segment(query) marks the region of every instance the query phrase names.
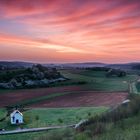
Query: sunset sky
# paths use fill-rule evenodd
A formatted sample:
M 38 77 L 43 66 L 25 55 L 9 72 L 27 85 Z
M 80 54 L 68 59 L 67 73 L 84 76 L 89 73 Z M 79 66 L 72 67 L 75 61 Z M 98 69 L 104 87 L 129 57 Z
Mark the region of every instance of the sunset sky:
M 113 63 L 136 62 L 140 61 L 140 0 L 0 0 L 0 60 L 21 61 L 27 61 L 45 63 L 52 63 L 75 62 L 100 62 Z

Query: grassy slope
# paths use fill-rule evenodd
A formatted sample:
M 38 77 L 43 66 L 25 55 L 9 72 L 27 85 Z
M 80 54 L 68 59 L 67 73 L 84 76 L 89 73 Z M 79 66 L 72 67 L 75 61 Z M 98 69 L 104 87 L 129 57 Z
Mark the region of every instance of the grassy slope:
M 138 116 L 127 118 L 129 119 L 125 119 L 121 121 L 114 125 L 112 125 L 106 133 L 104 133 L 101 135 L 95 138 L 95 140 L 139 140 L 140 136 L 140 121 L 139 117 L 140 119 L 140 114 L 136 115 Z M 110 125 L 109 123 L 108 126 Z
M 88 82 L 88 84 L 86 86 L 94 90 L 107 91 L 127 91 L 128 89 L 128 83 L 126 82 L 133 81 L 137 78 L 137 75 L 128 75 L 125 77 L 114 77 L 108 78 L 105 76 L 105 72 L 99 71 L 83 70 L 75 70 L 73 71 L 61 71 L 65 77 L 69 78 L 74 81 L 75 81 L 79 80 Z
M 71 124 L 79 122 L 79 120 L 88 118 L 89 117 L 89 113 L 93 116 L 101 113 L 107 110 L 107 108 L 105 107 L 84 107 L 80 108 L 67 108 L 45 109 L 47 108 L 41 109 L 35 109 L 29 110 L 25 112 L 24 111 L 24 116 L 27 123 L 21 126 L 27 128 L 36 127 L 40 127 L 54 125 L 60 125 Z M 10 135 L 0 136 L 0 140 L 7 140 L 9 137 L 10 139 L 11 140 L 23 140 L 27 139 L 30 140 L 35 137 L 40 136 L 45 133 L 41 132 L 41 133 L 21 134 Z M 7 120 L 2 123 L 0 123 L 1 127 L 4 127 L 8 129 L 14 129 L 18 126 L 10 126 L 9 119 L 8 117 Z M 36 121 L 36 117 L 37 115 L 39 119 L 37 120 Z M 63 120 L 62 122 L 59 120 Z M 48 134 L 50 133 L 48 132 L 46 133 Z

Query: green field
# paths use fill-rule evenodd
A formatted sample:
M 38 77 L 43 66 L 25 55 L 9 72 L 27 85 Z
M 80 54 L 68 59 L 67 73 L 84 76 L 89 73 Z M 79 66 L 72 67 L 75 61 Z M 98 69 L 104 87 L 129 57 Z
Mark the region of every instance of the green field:
M 109 108 L 103 107 L 81 107 L 79 108 L 52 108 L 54 109 L 48 108 L 43 108 L 33 109 L 26 111 L 23 113 L 25 120 L 25 124 L 19 127 L 26 128 L 41 127 L 42 127 L 58 125 L 62 125 L 73 124 L 77 123 L 82 119 L 86 119 L 92 116 L 94 116 L 102 113 L 106 111 Z M 38 136 L 42 136 L 40 135 L 44 133 L 33 133 L 29 134 L 18 134 L 12 135 L 0 136 L 0 140 L 4 140 L 10 138 L 10 140 L 23 140 L 30 137 L 32 138 L 28 140 L 30 140 L 35 137 Z M 6 130 L 19 128 L 18 127 L 20 126 L 12 126 L 11 127 L 9 120 L 9 116 L 5 121 L 1 122 L 0 123 L 1 128 L 5 128 Z M 47 133 L 49 133 L 48 131 Z
M 109 77 L 109 78 L 105 76 L 106 72 L 104 71 L 100 71 L 84 70 L 76 70 L 70 71 L 66 70 L 62 70 L 61 72 L 65 77 L 69 78 L 72 83 L 72 81 L 74 82 L 79 81 L 83 81 L 87 82 L 86 86 L 91 89 L 101 91 L 128 91 L 128 82 L 130 82 L 134 81 L 139 77 L 136 75 L 129 74 L 125 77 Z
M 118 122 L 116 124 L 110 123 L 109 123 L 105 125 L 106 129 L 106 131 L 101 134 L 99 134 L 95 136 L 94 135 L 92 139 L 91 136 L 93 135 L 92 132 L 87 130 L 87 131 L 80 133 L 74 133 L 76 132 L 72 129 L 65 129 L 54 130 L 46 132 L 31 133 L 23 134 L 8 135 L 4 136 L 0 136 L 0 140 L 26 140 L 24 139 L 33 140 L 139 140 L 140 136 L 140 118 L 140 114 L 138 114 L 134 117 L 131 117 Z
M 0 120 L 4 118 L 5 117 L 7 113 L 6 109 L 2 108 L 0 108 Z

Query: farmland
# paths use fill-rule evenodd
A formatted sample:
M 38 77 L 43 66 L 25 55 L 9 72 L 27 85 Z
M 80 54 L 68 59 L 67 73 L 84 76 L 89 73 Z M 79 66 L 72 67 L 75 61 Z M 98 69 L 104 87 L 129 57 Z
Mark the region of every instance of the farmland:
M 127 98 L 128 94 L 124 92 L 117 92 L 113 93 L 103 92 L 84 91 L 86 92 L 81 91 L 79 92 L 77 92 L 66 94 L 62 96 L 58 96 L 54 98 L 49 98 L 51 99 L 46 100 L 36 103 L 33 104 L 28 107 L 71 107 L 90 106 L 107 106 L 107 107 L 111 106 L 115 106 L 119 104 Z
M 65 77 L 69 78 L 74 81 L 76 81 L 80 79 L 82 81 L 86 81 L 88 83 L 87 86 L 88 87 L 94 89 L 92 90 L 105 91 L 128 91 L 128 82 L 133 81 L 136 79 L 137 79 L 138 76 L 133 74 L 130 74 L 125 77 L 112 77 L 108 78 L 105 76 L 106 72 L 104 71 L 100 71 L 84 70 L 75 70 L 71 71 L 61 71 Z
M 112 77 L 108 78 L 105 76 L 105 72 L 99 71 L 79 70 L 68 71 L 64 70 L 66 71 L 61 71 L 61 72 L 65 77 L 71 79 L 65 82 L 60 82 L 57 84 L 52 86 L 56 86 L 54 87 L 44 88 L 32 89 L 28 89 L 8 90 L 4 90 L 0 91 L 0 100 L 1 98 L 0 106 L 2 107 L 7 106 L 21 104 L 22 105 L 28 104 L 28 105 L 46 100 L 46 101 L 51 98 L 51 99 L 60 98 L 65 98 L 62 96 L 72 96 L 76 96 L 80 97 L 81 96 L 85 96 L 83 92 L 90 91 L 90 93 L 91 99 L 96 98 L 95 94 L 101 93 L 102 92 L 103 94 L 98 94 L 102 96 L 104 94 L 111 93 L 115 95 L 113 96 L 118 96 L 115 94 L 123 92 L 124 93 L 128 92 L 129 88 L 128 86 L 128 82 L 134 80 L 138 77 L 135 75 L 128 75 L 125 77 Z M 74 85 L 71 83 L 76 83 L 82 81 L 87 83 L 85 84 L 79 85 Z M 93 93 L 92 96 L 91 96 L 91 92 Z M 111 95 L 106 95 L 109 96 Z
M 61 88 L 52 88 L 36 90 L 29 90 L 27 93 L 26 90 L 20 91 L 19 91 L 12 93 L 1 94 L 0 97 L 1 100 L 0 105 L 1 107 L 8 106 L 20 105 L 24 106 L 41 107 L 67 107 L 90 106 L 97 106 L 104 105 L 106 106 L 115 105 L 121 102 L 126 98 L 128 94 L 125 92 L 106 92 L 92 91 L 84 89 L 83 88 L 85 87 L 77 86 L 78 87 L 71 86 L 67 86 L 69 87 Z M 2 99 L 6 99 L 7 100 L 2 100 Z M 58 92 L 60 89 L 60 93 Z M 70 90 L 73 89 L 74 91 Z
M 2 109 L 0 110 L 1 114 L 0 118 L 5 117 L 6 111 L 4 108 L 6 106 L 12 107 L 17 106 L 21 106 L 27 109 L 23 112 L 25 123 L 19 127 L 24 128 L 28 128 L 48 126 L 61 125 L 71 124 L 76 123 L 83 119 L 87 119 L 87 118 L 96 116 L 97 114 L 101 114 L 110 108 L 118 105 L 128 97 L 129 89 L 129 83 L 134 81 L 138 79 L 138 76 L 134 74 L 129 74 L 124 77 L 106 77 L 106 71 L 101 71 L 83 70 L 76 69 L 72 70 L 60 70 L 60 73 L 70 80 L 60 82 L 53 84 L 49 87 L 45 88 L 25 89 L 9 90 L 0 90 L 0 106 Z M 18 134 L 10 136 L 9 135 L 5 136 L 0 136 L 0 140 L 6 140 L 10 137 L 10 140 L 22 140 L 26 139 L 33 140 L 38 139 L 38 137 L 47 137 L 55 140 L 56 138 L 52 138 L 54 134 L 52 133 L 58 134 L 60 131 L 60 135 L 65 135 L 66 131 L 62 129 L 57 131 L 51 131 L 47 133 L 40 132 L 31 134 Z M 11 126 L 9 121 L 9 117 L 8 117 L 1 123 L 1 127 L 7 129 L 16 129 L 18 126 Z M 74 135 L 74 131 L 72 129 L 68 129 L 70 135 Z M 115 128 L 113 128 L 115 133 Z

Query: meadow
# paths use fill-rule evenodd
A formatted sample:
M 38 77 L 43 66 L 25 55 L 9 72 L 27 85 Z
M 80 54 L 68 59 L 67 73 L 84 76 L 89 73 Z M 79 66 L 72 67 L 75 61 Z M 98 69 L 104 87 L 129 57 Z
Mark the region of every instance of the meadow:
M 86 88 L 91 88 L 92 90 L 103 91 L 113 91 L 111 92 L 120 91 L 128 91 L 129 89 L 129 82 L 131 82 L 135 81 L 138 77 L 138 75 L 134 74 L 128 74 L 124 77 L 120 77 L 114 76 L 108 78 L 107 76 L 106 78 L 106 71 L 101 71 L 85 70 L 62 70 L 61 73 L 66 77 L 70 79 L 70 81 L 83 81 L 87 82 L 86 86 L 88 87 Z
M 77 123 L 81 120 L 83 119 L 87 119 L 92 116 L 99 115 L 109 109 L 106 107 L 81 107 L 77 108 L 40 108 L 30 109 L 24 112 L 23 112 L 25 124 L 18 126 L 14 126 L 10 125 L 10 119 L 8 116 L 4 121 L 0 123 L 0 126 L 6 130 L 15 129 L 20 128 L 18 127 L 25 128 L 44 127 L 49 126 L 62 125 L 73 124 Z M 23 140 L 30 137 L 31 139 L 42 136 L 43 133 L 41 132 L 37 133 L 25 134 L 18 134 L 10 135 L 0 136 L 0 140 L 4 140 L 10 138 L 10 140 Z M 48 132 L 46 133 L 51 133 L 49 132 Z
M 54 130 L 46 132 L 28 133 L 24 134 L 8 135 L 4 136 L 0 136 L 0 139 L 3 140 L 26 140 L 24 139 L 33 140 L 94 140 L 92 139 L 96 140 L 139 140 L 140 134 L 139 132 L 140 128 L 140 124 L 139 126 L 140 120 L 140 114 L 135 115 L 137 116 L 130 117 L 122 120 L 114 124 L 115 123 L 108 123 L 105 125 L 106 131 L 96 135 L 93 135 L 93 133 L 91 131 L 87 130 L 85 132 L 79 133 L 75 132 L 74 130 L 70 128 L 66 129 Z M 91 129 L 92 131 L 92 128 Z M 92 135 L 92 138 L 91 137 Z

